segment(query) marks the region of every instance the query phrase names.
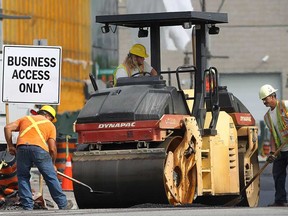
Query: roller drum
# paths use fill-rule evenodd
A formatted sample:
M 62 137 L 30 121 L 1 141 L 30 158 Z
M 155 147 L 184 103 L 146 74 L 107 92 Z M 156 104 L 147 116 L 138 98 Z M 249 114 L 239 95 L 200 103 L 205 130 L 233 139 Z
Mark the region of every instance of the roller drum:
M 73 177 L 83 182 L 88 185 L 94 190 L 106 191 L 113 192 L 110 194 L 98 194 L 92 193 L 86 188 L 80 185 L 74 184 L 74 194 L 79 208 L 86 208 L 127 207 L 144 203 L 168 203 L 165 193 L 163 182 L 163 165 L 165 158 L 165 149 L 160 148 L 158 149 L 132 150 L 108 151 L 75 152 L 73 158 Z

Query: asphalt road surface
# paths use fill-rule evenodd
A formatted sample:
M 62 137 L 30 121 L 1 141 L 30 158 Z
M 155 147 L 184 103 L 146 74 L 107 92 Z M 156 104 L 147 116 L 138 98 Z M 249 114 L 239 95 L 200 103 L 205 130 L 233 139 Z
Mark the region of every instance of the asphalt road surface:
M 41 216 L 62 215 L 75 215 L 90 216 L 92 215 L 105 216 L 150 216 L 206 216 L 210 215 L 217 216 L 231 216 L 242 215 L 249 216 L 258 215 L 265 216 L 267 215 L 288 216 L 288 207 L 267 207 L 268 204 L 273 202 L 274 196 L 274 186 L 271 172 L 272 166 L 268 165 L 260 177 L 261 186 L 259 206 L 255 208 L 231 207 L 206 207 L 194 205 L 183 207 L 177 207 L 156 205 L 151 207 L 143 208 L 140 207 L 136 208 L 108 209 L 78 209 L 74 196 L 73 191 L 65 191 L 67 198 L 73 201 L 74 205 L 73 209 L 69 210 L 58 210 L 56 206 L 51 207 L 47 210 L 21 211 L 0 211 L 0 215 L 10 216 L 17 215 L 37 215 Z M 36 173 L 32 178 L 31 185 L 36 191 L 39 186 L 39 178 Z M 47 187 L 44 183 L 44 198 L 52 202 L 53 203 L 52 199 L 47 189 Z M 286 181 L 286 189 L 288 192 L 288 181 Z M 265 162 L 260 162 L 261 167 Z
M 104 216 L 212 216 L 210 215 L 217 216 L 248 216 L 259 215 L 264 216 L 268 215 L 271 216 L 275 215 L 280 216 L 287 216 L 288 212 L 288 207 L 275 208 L 268 207 L 246 208 L 217 208 L 209 207 L 211 208 L 201 207 L 189 207 L 185 208 L 181 207 L 177 207 L 175 208 L 139 208 L 135 209 L 131 208 L 127 209 L 87 209 L 65 210 L 45 210 L 23 211 L 4 211 L 0 212 L 0 215 L 10 216 L 23 215 L 21 216 L 32 215 L 44 216 L 59 215 L 76 215 L 89 216 L 93 215 Z

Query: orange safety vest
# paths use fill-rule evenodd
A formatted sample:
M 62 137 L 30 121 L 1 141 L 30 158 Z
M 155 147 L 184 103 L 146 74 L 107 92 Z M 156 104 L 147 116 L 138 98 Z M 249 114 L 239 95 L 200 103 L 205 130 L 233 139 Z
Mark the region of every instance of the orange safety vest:
M 56 140 L 56 131 L 55 127 L 52 122 L 45 118 L 45 117 L 41 115 L 37 115 L 35 116 L 26 116 L 18 120 L 18 124 L 20 128 L 19 133 L 19 135 L 17 141 L 17 146 L 23 144 L 36 145 L 49 152 L 49 148 L 47 144 L 47 140 L 50 138 Z
M 276 110 L 277 122 L 277 126 L 279 130 L 281 136 L 284 142 L 286 142 L 288 145 L 288 115 L 286 106 L 284 101 L 277 101 L 277 104 L 275 108 Z M 269 111 L 265 114 L 264 119 L 264 120 L 271 133 L 271 135 L 273 136 L 277 149 L 281 144 L 281 140 L 275 129 L 272 118 L 271 117 Z

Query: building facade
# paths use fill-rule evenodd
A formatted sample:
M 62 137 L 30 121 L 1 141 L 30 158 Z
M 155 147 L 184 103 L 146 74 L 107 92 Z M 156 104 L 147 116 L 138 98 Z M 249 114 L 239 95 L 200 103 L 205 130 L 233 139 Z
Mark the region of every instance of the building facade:
M 34 39 L 45 39 L 49 46 L 62 46 L 62 55 L 61 88 L 60 103 L 57 107 L 58 113 L 71 112 L 81 109 L 85 104 L 84 88 L 85 84 L 84 80 L 88 80 L 92 65 L 91 60 L 91 31 L 90 8 L 90 0 L 43 0 L 39 1 L 35 0 L 2 0 L 2 13 L 17 16 L 30 16 L 30 19 L 3 19 L 2 26 L 3 44 L 26 45 L 33 45 Z
M 209 65 L 217 68 L 220 75 L 220 84 L 228 86 L 228 90 L 235 94 L 247 107 L 254 116 L 258 124 L 262 119 L 267 109 L 259 99 L 258 94 L 259 88 L 263 85 L 267 83 L 271 84 L 278 89 L 277 96 L 284 99 L 288 97 L 288 85 L 287 81 L 288 73 L 288 62 L 286 59 L 288 52 L 288 28 L 286 8 L 288 8 L 288 1 L 282 0 L 268 1 L 270 0 L 256 0 L 252 1 L 246 0 L 215 0 L 211 1 L 191 0 L 194 11 L 220 12 L 228 14 L 228 23 L 219 25 L 221 32 L 217 35 L 210 35 L 207 42 L 210 56 L 208 63 Z M 184 64 L 185 57 L 192 63 L 192 42 L 186 46 L 186 51 L 173 51 L 163 50 L 162 55 L 161 70 L 174 70 L 179 66 Z M 119 35 L 119 61 L 123 60 L 133 41 L 131 34 L 128 29 L 121 28 Z M 119 13 L 127 13 L 126 4 L 128 0 L 122 0 L 119 4 Z M 184 80 L 182 85 L 189 85 Z M 205 2 L 204 6 L 200 3 Z

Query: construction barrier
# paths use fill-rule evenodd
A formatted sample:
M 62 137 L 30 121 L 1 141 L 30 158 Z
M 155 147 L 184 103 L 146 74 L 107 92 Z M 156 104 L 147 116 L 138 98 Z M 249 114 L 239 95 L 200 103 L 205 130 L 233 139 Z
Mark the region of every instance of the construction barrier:
M 63 177 L 62 180 L 62 190 L 65 191 L 73 191 L 73 183 L 70 179 Z M 72 177 L 72 167 L 71 158 L 69 154 L 66 162 L 66 167 L 64 171 L 64 174 L 70 177 Z
M 262 147 L 262 152 L 263 156 L 267 156 L 266 157 L 270 155 L 271 148 L 270 143 L 271 142 L 265 141 L 267 142 L 263 142 Z
M 64 173 L 66 166 L 66 162 L 69 155 L 72 160 L 73 154 L 73 152 L 76 151 L 76 146 L 77 140 L 76 138 L 72 138 L 69 136 L 65 136 L 67 137 L 57 137 L 56 141 L 57 143 L 57 153 L 56 162 L 55 164 L 57 168 L 57 170 L 63 173 Z M 63 177 L 58 175 L 58 178 L 61 183 L 63 178 Z
M 5 198 L 6 196 L 10 196 L 16 192 L 18 191 L 18 183 L 17 174 L 16 161 L 16 157 L 5 150 L 0 152 L 0 206 L 4 204 L 5 202 Z

